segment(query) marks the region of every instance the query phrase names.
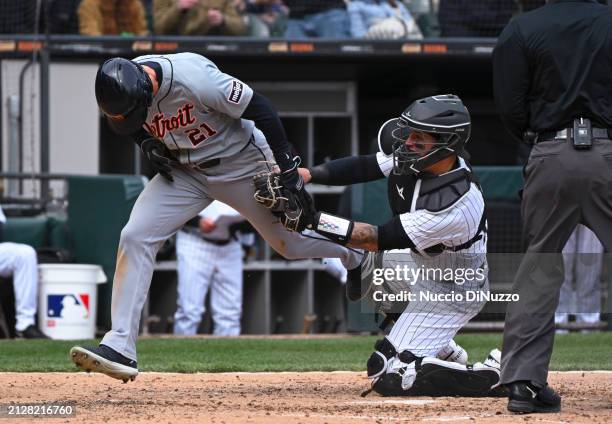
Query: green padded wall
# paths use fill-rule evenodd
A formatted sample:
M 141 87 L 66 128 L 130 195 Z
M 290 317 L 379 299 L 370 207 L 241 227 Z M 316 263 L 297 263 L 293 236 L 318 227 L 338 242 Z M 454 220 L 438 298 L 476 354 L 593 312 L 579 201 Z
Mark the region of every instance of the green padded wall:
M 10 242 L 27 244 L 35 248 L 43 247 L 47 245 L 47 231 L 48 221 L 46 215 L 39 215 L 41 216 L 29 217 L 16 217 L 8 218 L 3 230 L 3 241 Z
M 144 180 L 141 176 L 111 175 L 100 175 L 96 176 L 72 176 L 67 178 L 68 186 L 68 223 L 73 239 L 75 259 L 76 263 L 95 264 L 102 266 L 109 282 L 99 286 L 98 297 L 98 325 L 110 329 L 110 310 L 112 287 L 112 281 L 114 274 L 117 249 L 121 230 L 127 222 L 133 206 L 138 196 L 144 187 Z

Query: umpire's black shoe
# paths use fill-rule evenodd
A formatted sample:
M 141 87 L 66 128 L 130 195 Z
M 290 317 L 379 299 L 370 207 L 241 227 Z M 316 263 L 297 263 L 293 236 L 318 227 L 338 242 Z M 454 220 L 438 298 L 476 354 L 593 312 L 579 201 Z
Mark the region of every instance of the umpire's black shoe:
M 561 406 L 561 397 L 551 388 L 547 385 L 542 388 L 538 388 L 527 382 L 523 381 L 509 383 L 507 386 L 509 393 L 509 402 L 507 408 L 509 411 L 517 413 L 551 413 L 560 412 Z
M 129 359 L 113 349 L 105 345 L 101 344 L 97 347 L 85 347 L 75 346 L 70 351 L 71 360 L 80 368 L 88 372 L 99 372 L 107 375 L 113 378 L 121 380 L 125 383 L 129 380 L 134 381 L 138 373 L 137 362 Z
M 20 339 L 48 339 L 50 338 L 43 333 L 34 325 L 30 325 L 22 331 L 16 331 L 15 338 Z

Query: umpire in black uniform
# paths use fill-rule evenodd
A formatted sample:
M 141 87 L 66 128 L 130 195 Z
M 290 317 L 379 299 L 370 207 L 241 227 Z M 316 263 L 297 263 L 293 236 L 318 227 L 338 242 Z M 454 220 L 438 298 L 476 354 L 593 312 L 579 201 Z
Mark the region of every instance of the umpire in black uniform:
M 563 280 L 562 249 L 576 225 L 582 223 L 593 230 L 610 253 L 612 246 L 612 132 L 612 9 L 593 0 L 553 0 L 543 7 L 518 16 L 509 23 L 500 36 L 493 55 L 493 75 L 495 100 L 505 126 L 515 138 L 535 144 L 524 172 L 525 183 L 522 201 L 523 237 L 526 247 L 526 254 L 517 273 L 513 288 L 521 300 L 509 304 L 506 317 L 502 354 L 501 382 L 509 388 L 508 410 L 515 412 L 556 412 L 560 410 L 561 398 L 546 384 L 555 331 L 554 314 Z

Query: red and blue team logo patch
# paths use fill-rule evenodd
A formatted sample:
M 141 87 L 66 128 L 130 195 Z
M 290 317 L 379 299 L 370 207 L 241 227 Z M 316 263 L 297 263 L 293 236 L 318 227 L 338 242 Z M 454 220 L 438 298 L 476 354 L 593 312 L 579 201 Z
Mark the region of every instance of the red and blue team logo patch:
M 89 299 L 89 294 L 49 294 L 47 297 L 47 318 L 88 318 L 90 310 Z

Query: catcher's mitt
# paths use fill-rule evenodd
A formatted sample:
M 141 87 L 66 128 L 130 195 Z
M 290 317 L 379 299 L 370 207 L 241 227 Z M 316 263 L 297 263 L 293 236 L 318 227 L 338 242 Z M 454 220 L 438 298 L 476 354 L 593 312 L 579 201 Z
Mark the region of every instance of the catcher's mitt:
M 253 178 L 255 189 L 254 197 L 257 202 L 271 210 L 272 214 L 278 217 L 285 228 L 290 231 L 301 232 L 312 225 L 315 212 L 314 204 L 312 199 L 302 184 L 299 189 L 290 189 L 281 185 L 280 174 L 269 172 L 257 173 Z

